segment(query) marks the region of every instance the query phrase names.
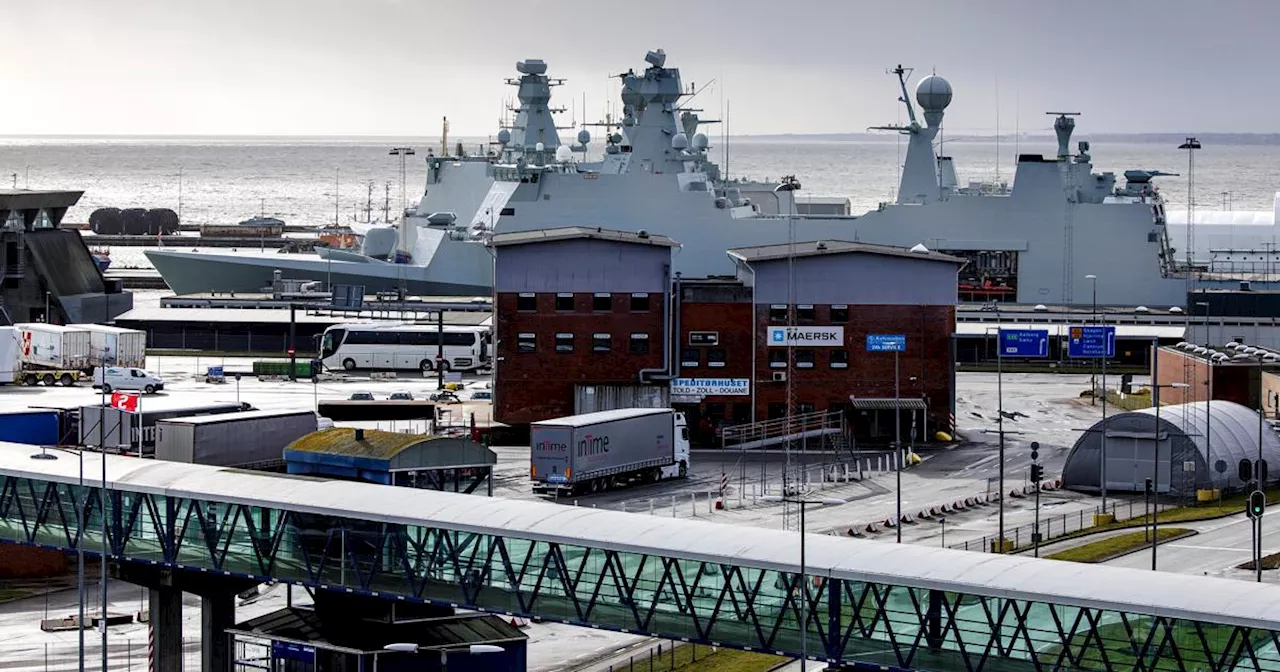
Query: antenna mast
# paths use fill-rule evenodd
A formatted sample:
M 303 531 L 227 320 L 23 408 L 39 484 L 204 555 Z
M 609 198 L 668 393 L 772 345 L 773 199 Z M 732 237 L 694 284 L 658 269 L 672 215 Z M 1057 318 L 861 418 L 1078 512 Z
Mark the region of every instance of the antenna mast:
M 995 166 L 995 182 L 997 186 L 999 185 L 1001 156 L 1000 151 L 1000 106 L 999 83 L 998 72 L 995 78 L 995 94 L 996 100 L 995 119 L 996 123 L 995 146 L 996 157 Z
M 441 152 L 441 156 L 448 156 L 448 143 L 449 123 L 446 116 L 442 118 L 442 129 Z

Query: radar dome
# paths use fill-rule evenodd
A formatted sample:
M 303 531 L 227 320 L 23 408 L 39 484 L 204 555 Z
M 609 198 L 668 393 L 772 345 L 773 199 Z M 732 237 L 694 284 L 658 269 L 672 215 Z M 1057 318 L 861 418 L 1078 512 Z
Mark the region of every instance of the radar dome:
M 615 133 L 610 136 L 610 142 L 616 144 L 620 144 L 623 139 L 622 135 L 618 133 Z
M 511 139 L 511 132 L 507 129 L 501 129 L 497 135 L 497 139 L 500 144 L 505 145 L 509 143 Z
M 556 150 L 555 155 L 556 161 L 562 163 L 568 163 L 572 158 L 572 151 L 568 146 L 560 145 Z
M 707 135 L 703 133 L 696 133 L 693 137 L 692 144 L 695 149 L 704 150 L 708 148 L 709 144 L 709 140 Z
M 579 143 L 585 145 L 590 142 L 591 138 L 590 133 L 584 129 L 579 131 L 577 135 L 577 139 Z
M 953 93 L 952 88 L 948 81 L 938 75 L 931 75 L 920 81 L 916 89 L 916 96 L 918 104 L 926 111 L 942 111 L 951 103 Z
M 540 152 L 544 151 L 545 147 L 544 143 L 538 141 L 535 145 L 535 151 Z
M 671 144 L 672 148 L 678 150 L 685 150 L 689 145 L 688 137 L 683 133 L 677 133 L 672 137 Z

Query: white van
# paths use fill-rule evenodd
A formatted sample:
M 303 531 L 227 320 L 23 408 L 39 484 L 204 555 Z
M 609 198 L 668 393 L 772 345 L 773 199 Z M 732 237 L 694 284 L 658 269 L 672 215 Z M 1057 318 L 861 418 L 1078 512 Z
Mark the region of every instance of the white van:
M 103 392 L 109 393 L 114 390 L 120 390 L 141 391 L 148 394 L 164 389 L 164 381 L 159 377 L 145 370 L 131 367 L 96 367 L 94 371 L 94 388 L 102 388 Z

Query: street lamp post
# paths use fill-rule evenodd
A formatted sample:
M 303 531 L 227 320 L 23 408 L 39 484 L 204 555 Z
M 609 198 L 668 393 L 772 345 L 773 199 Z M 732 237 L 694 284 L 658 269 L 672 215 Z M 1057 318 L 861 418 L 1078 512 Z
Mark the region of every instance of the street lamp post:
M 1152 382 L 1143 386 L 1151 388 L 1155 425 L 1153 459 L 1153 474 L 1150 480 L 1153 509 L 1151 516 L 1152 546 L 1151 568 L 1153 572 L 1157 569 L 1158 527 L 1158 484 L 1160 435 L 1161 431 L 1160 416 L 1161 401 L 1159 396 L 1161 388 L 1169 388 L 1182 389 L 1189 388 L 1188 384 L 1179 382 L 1164 384 L 1159 383 L 1158 370 L 1159 344 L 1158 339 L 1154 339 L 1152 375 Z
M 1102 409 L 1102 424 L 1100 476 L 1101 511 L 1104 517 L 1107 513 L 1107 475 L 1106 471 L 1107 447 L 1107 434 L 1106 430 L 1107 410 L 1106 371 L 1107 359 L 1106 354 L 1107 348 L 1104 344 L 1101 369 Z M 1095 325 L 1100 324 L 1098 317 L 1096 293 L 1097 283 L 1097 275 L 1089 274 L 1084 277 L 1092 282 L 1093 309 L 1093 321 Z M 1097 394 L 1097 386 L 1093 385 L 1094 389 L 1091 395 L 1091 405 L 1096 402 Z
M 1096 275 L 1090 274 L 1085 276 L 1087 280 L 1090 280 L 1092 285 L 1092 307 L 1091 312 L 1093 324 L 1098 324 L 1097 303 L 1096 293 L 1097 283 L 1097 279 Z M 1093 370 L 1091 374 L 1091 387 L 1094 393 L 1090 395 L 1091 405 L 1096 405 L 1097 377 L 1097 363 L 1094 359 L 1093 366 Z M 1104 397 L 1105 395 L 1105 386 L 1104 388 Z
M 799 567 L 802 608 L 802 616 L 800 630 L 800 643 L 801 647 L 800 672 L 806 672 L 807 666 L 807 634 L 809 622 L 809 609 L 808 588 L 806 575 L 805 518 L 807 505 L 835 506 L 845 504 L 847 500 L 836 498 L 826 498 L 819 500 L 796 499 L 779 496 L 766 496 L 761 498 L 764 501 L 798 504 L 800 508 L 800 560 Z
M 946 518 L 942 516 L 938 517 L 938 521 L 941 527 L 941 547 L 946 549 L 945 538 L 945 532 Z

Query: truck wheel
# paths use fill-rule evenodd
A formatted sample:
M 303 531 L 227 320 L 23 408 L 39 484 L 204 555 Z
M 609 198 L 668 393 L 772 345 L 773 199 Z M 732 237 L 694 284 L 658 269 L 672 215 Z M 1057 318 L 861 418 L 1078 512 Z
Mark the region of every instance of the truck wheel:
M 102 392 L 105 394 L 110 394 L 112 391 L 112 387 L 108 384 L 103 384 L 101 387 Z
M 682 461 L 679 466 L 679 478 L 686 478 L 688 469 L 687 463 Z
M 428 359 L 423 359 L 420 363 L 420 370 L 424 372 L 429 372 L 433 370 L 433 365 L 432 360 Z
M 42 376 L 42 381 L 44 385 L 48 387 L 52 387 L 55 383 L 55 379 L 54 375 L 50 373 L 47 373 Z
M 153 394 L 155 391 L 155 387 L 152 385 L 146 385 L 144 388 L 144 393 L 149 394 Z
M 356 368 L 356 364 L 354 360 L 350 358 L 347 358 L 342 361 L 342 365 L 345 370 L 350 371 L 354 370 Z
M 28 374 L 24 377 L 23 381 L 26 386 L 33 386 L 37 385 L 39 381 L 38 377 L 34 374 Z
M 592 494 L 599 493 L 601 484 L 599 479 L 592 479 L 589 484 L 589 490 Z
M 68 373 L 63 373 L 60 379 L 60 384 L 65 387 L 69 387 L 74 385 L 75 381 L 73 377 Z

